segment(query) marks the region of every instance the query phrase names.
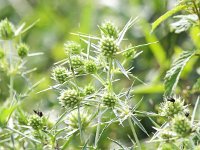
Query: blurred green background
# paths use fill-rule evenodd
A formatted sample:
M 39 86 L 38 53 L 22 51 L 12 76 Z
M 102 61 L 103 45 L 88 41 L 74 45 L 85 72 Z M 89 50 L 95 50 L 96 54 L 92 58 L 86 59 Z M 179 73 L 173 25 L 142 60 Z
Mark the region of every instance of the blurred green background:
M 169 69 L 171 62 L 182 50 L 190 50 L 200 46 L 199 39 L 193 32 L 200 29 L 192 28 L 188 33 L 184 32 L 180 34 L 176 34 L 170 31 L 169 24 L 174 19 L 169 19 L 157 29 L 154 33 L 150 34 L 151 28 L 151 23 L 176 4 L 176 0 L 93 0 L 0 0 L 0 19 L 7 18 L 16 25 L 21 25 L 24 21 L 28 25 L 39 19 L 40 21 L 23 36 L 23 40 L 31 46 L 31 53 L 36 52 L 44 52 L 44 55 L 38 56 L 33 58 L 29 58 L 27 65 L 28 68 L 32 68 L 37 67 L 37 71 L 32 74 L 30 82 L 35 83 L 44 77 L 44 80 L 32 94 L 24 100 L 24 108 L 28 111 L 37 108 L 43 109 L 49 113 L 54 111 L 58 105 L 57 98 L 58 94 L 51 90 L 38 94 L 35 93 L 47 88 L 53 84 L 50 73 L 52 66 L 55 62 L 65 58 L 65 55 L 63 45 L 68 40 L 80 41 L 78 37 L 69 33 L 80 32 L 91 34 L 100 34 L 97 25 L 106 20 L 111 20 L 120 27 L 123 27 L 130 18 L 139 16 L 139 21 L 130 29 L 126 35 L 126 39 L 134 45 L 137 45 L 156 41 L 160 42 L 137 50 L 143 50 L 143 54 L 132 62 L 134 67 L 133 74 L 148 84 L 144 85 L 137 81 L 136 80 L 134 89 L 135 101 L 139 101 L 142 97 L 144 98 L 141 110 L 151 111 L 155 109 L 155 104 L 159 104 L 162 100 L 164 90 L 163 85 L 163 79 L 167 69 Z M 192 59 L 191 63 L 187 66 L 182 75 L 179 86 L 183 94 L 186 88 L 196 82 L 197 77 L 199 77 L 198 70 L 192 68 L 198 68 L 199 60 L 195 59 Z M 149 121 L 144 119 L 142 121 L 149 132 L 153 131 L 150 125 L 148 125 Z M 123 80 L 128 84 L 132 84 L 132 81 Z M 19 84 L 20 83 L 14 85 L 21 90 Z M 146 136 L 141 133 L 140 137 Z M 192 99 L 188 100 L 193 103 Z M 118 88 L 122 88 L 120 84 Z

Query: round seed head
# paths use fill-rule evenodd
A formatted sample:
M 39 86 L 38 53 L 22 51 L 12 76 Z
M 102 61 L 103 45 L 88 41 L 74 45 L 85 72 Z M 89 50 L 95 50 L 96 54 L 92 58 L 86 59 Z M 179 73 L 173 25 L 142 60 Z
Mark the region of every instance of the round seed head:
M 118 38 L 119 34 L 119 30 L 118 29 L 114 24 L 109 21 L 105 22 L 100 26 L 100 27 L 102 31 L 103 32 L 101 32 L 103 37 L 111 37 L 115 39 Z
M 106 38 L 102 38 L 100 42 L 100 46 L 99 46 L 103 55 L 104 56 L 108 58 L 113 58 L 116 54 L 116 53 L 119 49 L 118 45 L 117 45 L 115 40 L 113 38 L 105 37 Z
M 44 119 L 43 117 L 39 117 L 38 115 L 33 115 L 29 118 L 28 123 L 33 129 L 38 130 L 42 130 L 43 129 L 45 124 Z
M 174 131 L 175 132 L 181 137 L 183 137 L 188 136 L 191 132 L 192 130 L 191 125 L 188 119 L 188 118 L 183 115 L 177 115 L 173 118 L 172 123 L 172 127 Z
M 70 54 L 80 54 L 82 49 L 81 50 L 81 45 L 79 43 L 72 41 L 68 41 L 65 45 L 65 51 L 67 55 Z
M 14 25 L 13 27 L 12 23 L 10 23 L 7 19 L 7 18 L 3 20 L 0 22 L 0 38 L 4 40 L 9 40 L 13 38 L 14 36 Z
M 83 68 L 84 63 L 82 58 L 79 56 L 75 56 L 71 57 L 72 68 L 73 67 L 75 69 L 81 69 L 82 66 Z
M 28 53 L 29 49 L 29 48 L 26 44 L 22 43 L 21 42 L 18 46 L 17 44 L 17 48 L 18 56 L 22 58 L 26 57 Z
M 81 100 L 81 97 L 80 97 L 78 92 L 76 90 L 72 89 L 68 89 L 68 90 L 63 91 L 60 96 L 59 99 L 60 104 L 64 107 L 69 108 L 73 108 L 79 104 Z
M 95 92 L 95 88 L 93 86 L 89 85 L 85 87 L 84 90 L 85 95 L 89 95 L 94 93 Z
M 68 77 L 67 70 L 64 68 L 66 67 L 58 66 L 54 68 L 52 74 L 54 79 L 58 82 L 62 84 L 62 83 L 66 82 Z
M 181 98 L 174 98 L 169 100 L 164 100 L 166 101 L 162 103 L 160 107 L 160 114 L 167 117 L 171 118 L 178 114 L 182 114 L 183 113 L 185 108 L 184 106 L 184 102 L 185 101 L 181 100 Z
M 85 68 L 86 72 L 92 74 L 96 73 L 97 70 L 97 66 L 95 62 L 90 60 L 91 61 L 87 61 L 85 64 Z
M 105 106 L 110 107 L 114 107 L 117 99 L 116 98 L 116 97 L 110 94 L 105 94 L 107 95 L 103 96 L 103 102 Z

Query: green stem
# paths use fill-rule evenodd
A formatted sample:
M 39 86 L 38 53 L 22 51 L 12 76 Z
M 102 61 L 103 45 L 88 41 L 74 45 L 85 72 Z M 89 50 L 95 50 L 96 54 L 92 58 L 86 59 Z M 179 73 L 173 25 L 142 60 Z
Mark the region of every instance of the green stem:
M 82 127 L 80 113 L 80 107 L 79 105 L 77 111 L 78 109 L 78 124 L 79 128 L 80 136 L 81 143 L 84 143 L 84 140 L 82 132 Z
M 96 132 L 95 141 L 95 145 L 94 146 L 96 150 L 97 147 L 97 143 L 98 145 L 100 131 L 101 123 L 101 119 L 102 115 L 100 110 L 99 112 L 98 117 L 98 122 Z
M 138 138 L 135 130 L 132 122 L 131 117 L 128 117 L 128 122 L 130 126 L 134 137 L 137 144 L 139 150 L 141 150 L 141 146 Z
M 112 79 L 111 81 L 112 75 L 111 73 L 112 69 L 112 59 L 109 59 L 108 61 L 109 65 L 108 76 L 107 74 L 108 86 L 108 91 L 111 92 L 112 90 Z
M 10 49 L 9 56 L 9 68 L 10 76 L 9 91 L 9 96 L 11 102 L 13 98 L 13 91 L 14 81 L 12 71 L 13 71 L 12 60 L 13 51 L 12 48 L 12 42 L 10 39 L 9 44 Z

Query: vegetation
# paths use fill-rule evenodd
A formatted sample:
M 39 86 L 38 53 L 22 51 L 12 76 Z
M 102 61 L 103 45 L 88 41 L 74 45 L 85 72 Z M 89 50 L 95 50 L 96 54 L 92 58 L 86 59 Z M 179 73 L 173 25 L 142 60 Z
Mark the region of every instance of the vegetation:
M 122 17 L 127 23 L 114 22 L 112 17 L 109 17 L 110 13 L 104 14 L 105 9 L 104 3 L 97 3 L 88 0 L 84 2 L 78 1 L 60 2 L 53 1 L 45 3 L 25 1 L 24 7 L 18 5 L 14 6 L 14 2 L 4 6 L 7 2 L 2 2 L 2 18 L 0 25 L 0 149 L 4 150 L 13 149 L 62 150 L 73 149 L 93 150 L 106 149 L 141 150 L 145 149 L 176 150 L 200 150 L 200 120 L 199 116 L 200 86 L 200 44 L 200 0 L 180 0 L 175 2 L 173 8 L 166 10 L 167 2 L 148 1 L 146 5 L 141 1 L 135 0 L 128 5 L 124 2 L 116 1 L 116 4 L 112 4 L 113 8 L 108 4 L 109 9 L 114 11 L 116 7 L 126 10 L 144 6 L 151 8 L 151 4 L 157 8 L 150 15 L 146 9 L 143 16 L 131 17 L 128 12 L 116 12 L 116 18 Z M 31 9 L 32 13 L 28 12 L 30 23 L 20 23 L 16 25 L 10 21 L 16 13 L 10 8 L 12 5 L 20 16 L 19 7 L 23 13 Z M 99 12 L 98 18 L 106 14 L 110 20 L 95 21 L 96 27 L 92 28 L 91 16 L 95 11 L 94 6 L 104 6 Z M 81 6 L 85 6 L 81 9 L 83 13 L 78 20 L 71 11 L 78 10 Z M 72 25 L 80 23 L 80 28 L 74 29 Z M 15 20 L 28 20 L 25 16 Z M 9 7 L 7 14 L 4 8 Z M 52 24 L 53 17 L 57 22 Z M 48 11 L 48 18 L 44 17 Z M 65 38 L 66 30 L 69 34 Z M 53 6 L 59 7 L 59 11 Z M 63 6 L 69 6 L 69 10 Z M 32 14 L 36 15 L 38 20 Z M 69 18 L 70 22 L 66 23 Z M 33 49 L 40 49 L 39 51 Z

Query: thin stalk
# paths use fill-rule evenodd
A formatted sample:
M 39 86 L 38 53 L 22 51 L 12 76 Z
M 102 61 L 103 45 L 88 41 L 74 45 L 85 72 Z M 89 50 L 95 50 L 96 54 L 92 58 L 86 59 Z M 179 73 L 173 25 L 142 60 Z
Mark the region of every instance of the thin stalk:
M 98 142 L 99 138 L 100 132 L 101 123 L 101 119 L 102 115 L 100 110 L 99 109 L 98 121 L 96 133 L 95 138 L 95 145 L 94 146 L 96 150 Z
M 112 73 L 111 75 L 112 67 L 112 59 L 110 59 L 108 60 L 109 66 L 109 68 L 107 76 L 108 84 L 108 90 L 109 92 L 112 91 Z
M 139 150 L 142 150 L 141 147 L 140 143 L 135 130 L 132 122 L 131 117 L 128 117 L 128 122 L 130 126 L 134 137 L 137 144 Z
M 80 136 L 81 143 L 84 143 L 84 140 L 82 132 L 82 126 L 80 114 L 80 107 L 79 105 L 77 110 L 78 112 L 78 124 L 79 128 Z
M 9 91 L 9 95 L 10 101 L 12 101 L 13 95 L 13 91 L 14 81 L 12 71 L 13 70 L 12 61 L 13 57 L 12 59 L 13 52 L 12 47 L 12 42 L 10 39 L 9 44 L 10 51 L 9 54 L 9 66 L 10 76 Z

